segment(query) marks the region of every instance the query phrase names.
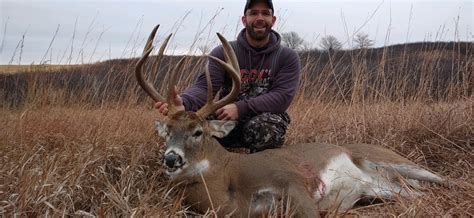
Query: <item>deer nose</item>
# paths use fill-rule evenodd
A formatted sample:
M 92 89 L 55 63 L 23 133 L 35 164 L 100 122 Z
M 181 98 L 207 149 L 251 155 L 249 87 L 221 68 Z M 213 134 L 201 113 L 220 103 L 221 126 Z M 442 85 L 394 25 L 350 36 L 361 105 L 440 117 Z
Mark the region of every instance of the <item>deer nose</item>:
M 169 168 L 174 168 L 174 167 L 182 165 L 182 160 L 181 156 L 173 152 L 164 156 L 164 161 L 165 165 Z

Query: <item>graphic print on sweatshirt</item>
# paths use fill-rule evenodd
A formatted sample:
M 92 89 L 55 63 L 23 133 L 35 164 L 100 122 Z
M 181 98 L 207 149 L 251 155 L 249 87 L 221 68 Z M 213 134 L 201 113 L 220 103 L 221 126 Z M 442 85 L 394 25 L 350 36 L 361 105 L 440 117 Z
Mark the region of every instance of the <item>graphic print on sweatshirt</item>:
M 272 76 L 271 69 L 264 69 L 260 70 L 254 69 L 249 70 L 247 69 L 240 69 L 241 77 L 241 88 L 238 100 L 246 100 L 263 94 L 268 93 L 271 86 L 271 80 Z M 222 87 L 222 92 L 221 96 L 225 96 L 226 94 L 230 92 L 231 84 L 230 78 L 227 78 L 224 87 Z

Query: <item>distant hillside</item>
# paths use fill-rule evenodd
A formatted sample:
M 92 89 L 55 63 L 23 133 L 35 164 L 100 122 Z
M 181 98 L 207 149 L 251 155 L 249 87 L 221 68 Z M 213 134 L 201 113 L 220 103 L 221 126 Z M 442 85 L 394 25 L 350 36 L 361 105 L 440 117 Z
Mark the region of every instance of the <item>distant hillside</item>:
M 300 93 L 307 97 L 317 98 L 321 100 L 333 100 L 388 99 L 392 100 L 415 99 L 421 98 L 430 100 L 459 98 L 465 96 L 471 96 L 473 92 L 473 42 L 425 42 L 396 45 L 380 48 L 334 51 L 330 53 L 321 51 L 313 51 L 300 53 L 303 68 Z M 43 104 L 67 104 L 75 102 L 97 105 L 109 102 L 118 102 L 132 99 L 136 102 L 142 101 L 146 97 L 136 84 L 134 74 L 134 65 L 138 59 L 121 59 L 107 61 L 95 64 L 65 68 L 40 68 L 26 72 L 19 72 L 7 74 L 0 74 L 0 80 L 1 88 L 0 97 L 3 107 L 16 107 L 21 106 L 28 102 L 35 102 Z M 189 57 L 183 74 L 180 79 L 182 86 L 186 86 L 193 81 L 196 75 L 204 70 L 205 57 Z M 167 56 L 163 60 L 157 76 L 154 82 L 157 87 L 162 87 L 163 80 L 182 56 Z
M 395 99 L 412 98 L 416 95 L 424 95 L 419 97 L 437 99 L 455 97 L 454 91 L 459 94 L 460 90 L 452 90 L 455 86 L 463 84 L 469 86 L 464 89 L 465 95 L 471 95 L 473 90 L 473 60 L 474 44 L 469 42 L 424 42 L 422 43 L 409 43 L 378 48 L 347 50 L 329 52 L 325 51 L 311 51 L 300 54 L 310 80 L 330 80 L 329 84 L 339 85 L 339 91 L 333 90 L 327 93 L 329 96 L 337 92 L 342 93 L 342 97 L 354 91 L 354 85 L 362 85 L 364 89 L 374 89 L 384 94 L 384 98 Z M 357 79 L 363 81 L 353 81 Z

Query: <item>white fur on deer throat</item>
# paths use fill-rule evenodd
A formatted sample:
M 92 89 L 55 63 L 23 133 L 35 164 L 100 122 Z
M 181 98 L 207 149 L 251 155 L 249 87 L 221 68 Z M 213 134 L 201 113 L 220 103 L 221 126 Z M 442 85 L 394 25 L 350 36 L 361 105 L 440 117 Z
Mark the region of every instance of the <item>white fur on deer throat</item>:
M 189 175 L 193 176 L 201 174 L 207 172 L 210 167 L 210 162 L 206 159 L 204 159 L 195 164 L 188 173 Z

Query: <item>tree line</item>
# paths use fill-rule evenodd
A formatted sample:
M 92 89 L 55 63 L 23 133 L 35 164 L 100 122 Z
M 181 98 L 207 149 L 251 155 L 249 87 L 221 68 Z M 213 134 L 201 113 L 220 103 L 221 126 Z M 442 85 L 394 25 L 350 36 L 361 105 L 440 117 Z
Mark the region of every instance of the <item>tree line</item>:
M 299 51 L 306 50 L 312 50 L 311 45 L 308 44 L 303 38 L 299 36 L 299 34 L 293 31 L 289 31 L 291 32 L 286 32 L 281 34 L 283 44 L 286 46 Z M 330 52 L 333 51 L 341 50 L 343 47 L 342 43 L 333 35 L 326 35 L 320 39 L 319 44 L 319 49 Z M 352 40 L 353 42 L 353 48 L 362 49 L 366 49 L 372 47 L 374 44 L 374 40 L 370 39 L 369 35 L 365 33 L 361 32 L 354 36 Z

